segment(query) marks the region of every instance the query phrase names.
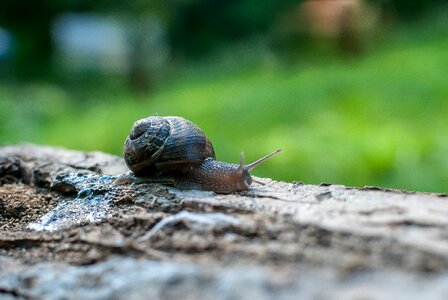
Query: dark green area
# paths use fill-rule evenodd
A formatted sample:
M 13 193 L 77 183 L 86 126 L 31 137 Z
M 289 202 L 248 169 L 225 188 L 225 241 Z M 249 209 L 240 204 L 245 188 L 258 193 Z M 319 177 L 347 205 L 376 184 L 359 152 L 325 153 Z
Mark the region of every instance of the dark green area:
M 155 15 L 167 24 L 169 42 L 172 47 L 173 54 L 177 57 L 197 58 L 209 54 L 224 45 L 238 41 L 254 35 L 268 33 L 276 22 L 284 15 L 293 12 L 303 0 L 282 0 L 268 1 L 246 0 L 230 0 L 226 1 L 212 0 L 130 0 L 126 1 L 116 0 L 44 0 L 40 1 L 26 0 L 1 0 L 0 5 L 0 25 L 11 31 L 16 37 L 17 47 L 14 59 L 15 69 L 9 74 L 19 79 L 42 78 L 52 78 L 55 74 L 51 67 L 53 48 L 50 37 L 52 22 L 56 16 L 62 13 L 93 13 L 126 17 L 137 19 L 146 15 Z M 445 3 L 445 0 L 366 0 L 366 2 L 376 5 L 393 18 L 413 20 Z

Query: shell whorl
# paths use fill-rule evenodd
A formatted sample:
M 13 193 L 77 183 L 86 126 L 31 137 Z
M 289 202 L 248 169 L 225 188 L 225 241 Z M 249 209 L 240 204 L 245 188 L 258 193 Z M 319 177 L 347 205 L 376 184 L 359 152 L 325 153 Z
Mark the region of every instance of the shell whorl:
M 138 175 L 154 173 L 154 172 L 175 169 L 177 166 L 184 167 L 189 164 L 199 163 L 206 158 L 210 157 L 215 158 L 214 150 L 210 141 L 203 131 L 190 121 L 180 117 L 149 117 L 135 122 L 129 135 L 125 142 L 124 157 L 126 163 L 131 171 Z

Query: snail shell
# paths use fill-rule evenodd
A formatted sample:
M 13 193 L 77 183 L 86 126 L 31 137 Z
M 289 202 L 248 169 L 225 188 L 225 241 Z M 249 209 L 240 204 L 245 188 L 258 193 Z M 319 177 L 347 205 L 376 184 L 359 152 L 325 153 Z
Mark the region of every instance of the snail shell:
M 135 122 L 129 135 L 125 142 L 124 157 L 126 164 L 133 173 L 140 176 L 167 172 L 178 169 L 184 169 L 192 166 L 201 164 L 206 158 L 211 158 L 215 159 L 215 153 L 212 145 L 210 141 L 203 131 L 190 121 L 180 117 L 163 117 L 153 116 Z

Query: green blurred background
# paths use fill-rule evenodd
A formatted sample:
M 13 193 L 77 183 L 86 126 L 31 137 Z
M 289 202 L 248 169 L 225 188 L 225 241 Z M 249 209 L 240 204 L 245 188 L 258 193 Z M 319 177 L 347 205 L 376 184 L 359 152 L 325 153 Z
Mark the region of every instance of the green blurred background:
M 178 115 L 190 119 L 201 127 L 213 142 L 218 159 L 237 163 L 240 151 L 245 151 L 247 160 L 252 161 L 280 147 L 285 151 L 254 171 L 255 175 L 281 180 L 315 183 L 327 182 L 356 186 L 376 185 L 385 187 L 448 193 L 448 7 L 443 0 L 416 1 L 396 0 L 372 1 L 350 0 L 279 0 L 275 1 L 247 0 L 220 1 L 216 0 L 119 1 L 55 0 L 37 1 L 1 0 L 0 10 L 0 145 L 28 142 L 60 146 L 82 150 L 98 150 L 121 155 L 124 140 L 135 120 L 151 115 Z

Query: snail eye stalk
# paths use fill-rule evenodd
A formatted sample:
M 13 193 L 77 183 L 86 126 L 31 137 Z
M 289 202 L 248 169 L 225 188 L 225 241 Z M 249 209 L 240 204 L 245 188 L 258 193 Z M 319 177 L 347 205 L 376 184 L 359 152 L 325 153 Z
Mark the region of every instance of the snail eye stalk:
M 240 155 L 240 162 L 239 166 L 237 170 L 242 173 L 245 168 L 244 163 L 245 157 L 244 152 L 241 152 Z
M 278 149 L 273 152 L 263 157 L 252 163 L 245 166 L 243 168 L 249 172 L 253 170 L 256 167 L 273 156 L 282 151 L 282 149 Z M 244 154 L 242 152 L 242 158 L 244 158 Z M 241 159 L 240 166 L 241 168 L 242 161 Z

